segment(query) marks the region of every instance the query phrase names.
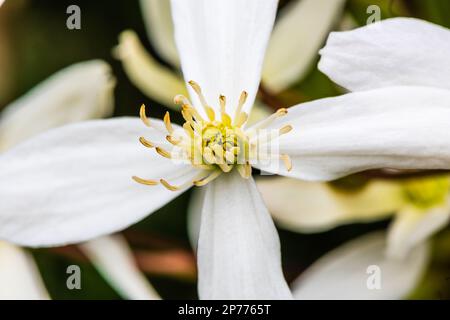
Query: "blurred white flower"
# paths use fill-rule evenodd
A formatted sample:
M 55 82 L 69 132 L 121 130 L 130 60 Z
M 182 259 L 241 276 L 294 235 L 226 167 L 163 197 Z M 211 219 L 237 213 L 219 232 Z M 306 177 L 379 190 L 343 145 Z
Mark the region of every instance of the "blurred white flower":
M 280 178 L 273 186 L 269 181 L 261 181 L 260 186 L 269 207 L 282 224 L 289 228 L 303 231 L 307 230 L 329 228 L 339 223 L 375 220 L 397 211 L 395 219 L 389 230 L 388 243 L 388 254 L 398 258 L 403 257 L 418 243 L 424 240 L 448 224 L 450 217 L 450 207 L 448 201 L 448 177 L 434 179 L 432 178 L 418 179 L 403 183 L 372 183 L 359 193 L 348 194 L 336 192 L 326 185 L 308 184 Z M 360 91 L 397 86 L 414 89 L 418 86 L 437 88 L 449 92 L 450 86 L 446 80 L 450 75 L 450 31 L 440 26 L 412 18 L 394 18 L 348 32 L 335 32 L 331 34 L 325 47 L 321 51 L 319 69 L 340 85 L 351 91 Z M 429 101 L 424 101 L 423 110 L 435 102 L 436 96 L 431 96 Z M 428 131 L 435 135 L 434 126 L 430 124 Z M 407 116 L 409 121 L 415 121 L 412 114 Z M 447 121 L 444 117 L 435 123 Z M 287 200 L 292 206 L 285 206 Z M 278 192 L 273 191 L 275 185 Z
M 331 28 L 341 14 L 346 0 L 296 0 L 281 10 L 270 38 L 262 71 L 262 80 L 265 86 L 271 93 L 276 94 L 304 78 L 318 55 L 318 51 L 323 44 Z M 173 97 L 177 94 L 186 94 L 185 85 L 180 74 L 161 64 L 146 51 L 133 31 L 125 31 L 120 36 L 119 44 L 116 49 L 117 57 L 121 59 L 126 72 L 135 85 L 150 97 L 169 107 L 174 108 Z M 180 69 L 179 55 L 173 34 L 173 26 L 169 0 L 140 0 L 141 8 L 149 37 L 157 53 L 175 69 Z M 255 108 L 253 112 L 262 113 L 253 115 L 257 119 L 268 115 L 268 109 L 259 104 L 259 108 Z
M 292 283 L 292 291 L 295 299 L 306 300 L 322 299 L 331 300 L 390 300 L 403 299 L 408 297 L 421 279 L 425 270 L 430 250 L 426 243 L 422 243 L 412 252 L 402 260 L 388 259 L 385 254 L 386 242 L 386 237 L 384 233 L 375 232 L 363 236 L 344 244 L 323 256 L 305 271 Z M 380 271 L 380 288 L 371 288 L 367 286 L 367 280 L 370 275 L 367 271 L 369 266 L 376 266 Z
M 105 236 L 80 244 L 80 248 L 89 258 L 102 275 L 107 280 L 122 297 L 135 300 L 159 300 L 160 296 L 150 284 L 143 274 L 138 269 L 134 258 L 132 252 L 123 236 L 117 234 L 110 236 Z
M 113 97 L 113 90 L 115 83 L 110 67 L 105 62 L 98 60 L 93 60 L 72 65 L 56 73 L 19 99 L 7 106 L 1 114 L 0 121 L 0 151 L 4 152 L 18 143 L 46 130 L 70 123 L 95 118 L 100 118 L 112 115 L 114 106 Z M 89 257 L 116 287 L 120 289 L 124 297 L 133 299 L 142 298 L 158 298 L 153 289 L 139 280 L 142 276 L 133 266 L 133 260 L 128 255 L 125 243 L 116 236 L 92 241 L 81 246 Z M 50 295 L 46 291 L 32 257 L 25 251 L 11 244 L 0 242 L 0 299 L 48 299 Z M 113 266 L 122 266 L 122 272 L 109 275 Z M 144 285 L 149 288 L 144 290 Z
M 409 179 L 404 181 L 372 181 L 363 186 L 358 190 L 344 190 L 324 183 L 314 182 L 306 182 L 288 178 L 258 179 L 257 185 L 270 212 L 280 226 L 291 231 L 308 233 L 324 231 L 343 224 L 369 222 L 387 218 L 394 214 L 394 220 L 389 227 L 386 252 L 388 257 L 398 259 L 403 259 L 418 245 L 446 226 L 450 219 L 449 186 L 449 178 L 445 176 L 441 178 L 430 177 Z
M 450 168 L 450 136 L 445 119 L 450 119 L 450 93 L 441 89 L 396 87 L 348 94 L 340 97 L 319 100 L 279 111 L 273 116 L 247 129 L 245 123 L 254 101 L 259 82 L 265 49 L 276 13 L 277 1 L 248 0 L 244 1 L 172 0 L 172 9 L 175 25 L 175 36 L 185 80 L 195 79 L 201 83 L 203 90 L 194 82 L 190 82 L 192 106 L 186 97 L 178 96 L 176 100 L 183 103 L 184 128 L 171 124 L 167 114 L 163 121 L 147 118 L 142 108 L 141 117 L 147 128 L 136 118 L 119 118 L 78 123 L 49 131 L 12 149 L 0 157 L 0 194 L 5 201 L 0 202 L 0 237 L 23 245 L 47 246 L 84 241 L 125 228 L 150 214 L 193 185 L 207 185 L 204 191 L 200 232 L 198 244 L 199 294 L 201 298 L 290 298 L 291 294 L 282 274 L 279 241 L 275 227 L 252 178 L 250 165 L 230 162 L 227 145 L 231 142 L 228 129 L 248 146 L 252 144 L 247 133 L 262 127 L 278 132 L 272 137 L 279 147 L 276 163 L 264 164 L 255 159 L 254 166 L 265 171 L 308 180 L 331 180 L 359 171 L 381 167 L 404 169 L 427 168 Z M 205 162 L 200 165 L 170 161 L 170 149 L 183 148 L 182 142 L 188 142 L 199 137 L 200 147 L 196 147 L 186 160 L 190 161 L 198 151 Z M 145 147 L 136 145 L 137 136 Z M 232 149 L 239 156 L 242 149 Z

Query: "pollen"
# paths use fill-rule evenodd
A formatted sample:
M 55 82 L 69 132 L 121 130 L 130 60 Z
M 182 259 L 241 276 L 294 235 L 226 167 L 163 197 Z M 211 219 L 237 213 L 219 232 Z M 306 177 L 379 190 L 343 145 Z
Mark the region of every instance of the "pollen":
M 252 174 L 251 160 L 254 156 L 254 137 L 259 134 L 259 130 L 266 128 L 275 120 L 287 114 L 287 109 L 281 108 L 272 115 L 249 130 L 244 129 L 249 117 L 243 109 L 248 97 L 247 91 L 242 91 L 235 106 L 233 117 L 227 111 L 227 105 L 230 103 L 224 95 L 218 96 L 218 110 L 211 107 L 205 97 L 199 84 L 194 81 L 187 82 L 196 94 L 204 111 L 202 116 L 186 96 L 180 95 L 175 96 L 174 102 L 181 106 L 181 113 L 185 122 L 182 126 L 182 130 L 175 130 L 172 125 L 169 112 L 166 113 L 163 119 L 164 125 L 167 132 L 166 139 L 176 151 L 176 155 L 161 145 L 148 140 L 144 137 L 139 138 L 140 143 L 147 148 L 154 149 L 158 155 L 168 159 L 180 158 L 201 171 L 199 175 L 192 179 L 179 185 L 173 185 L 165 179 L 159 178 L 151 180 L 133 177 L 136 182 L 146 185 L 155 185 L 159 184 L 171 191 L 177 191 L 193 185 L 198 186 L 204 186 L 221 175 L 236 169 L 242 178 L 249 179 Z M 291 125 L 285 125 L 265 136 L 265 143 L 276 137 L 289 133 L 292 129 Z M 292 167 L 292 162 L 287 154 L 281 154 L 277 157 L 289 172 Z M 140 118 L 146 126 L 151 127 L 152 123 L 146 116 L 145 106 L 141 105 Z
M 450 190 L 450 178 L 446 176 L 441 177 L 412 178 L 405 181 L 402 186 L 403 192 L 409 202 L 419 208 L 427 209 L 444 204 L 448 197 L 448 194 Z

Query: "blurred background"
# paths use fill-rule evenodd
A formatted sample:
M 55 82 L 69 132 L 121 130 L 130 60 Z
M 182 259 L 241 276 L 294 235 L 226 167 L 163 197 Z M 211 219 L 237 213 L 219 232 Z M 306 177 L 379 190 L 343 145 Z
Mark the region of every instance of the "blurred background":
M 121 63 L 112 56 L 112 48 L 118 44 L 118 35 L 128 28 L 136 32 L 146 48 L 162 65 L 171 66 L 160 58 L 148 38 L 138 1 L 74 0 L 7 0 L 0 8 L 0 110 L 55 72 L 76 62 L 93 59 L 103 59 L 111 65 L 117 81 L 115 92 L 115 116 L 136 116 L 142 102 L 150 106 L 149 115 L 162 118 L 167 109 L 145 95 L 131 83 L 124 71 Z M 132 248 L 140 269 L 144 272 L 163 299 L 197 299 L 195 258 L 188 239 L 186 225 L 186 211 L 191 192 L 187 192 L 169 204 L 123 233 Z M 36 261 L 50 295 L 54 299 L 120 299 L 118 295 L 100 275 L 75 245 L 59 248 L 30 250 Z M 372 223 L 354 224 L 337 227 L 327 232 L 306 235 L 279 229 L 282 250 L 283 266 L 287 280 L 291 281 L 323 254 L 345 242 L 369 231 L 387 228 L 389 219 Z M 339 30 L 365 25 L 368 17 L 366 10 L 369 5 L 377 5 L 382 9 L 382 19 L 397 16 L 414 16 L 450 28 L 450 2 L 446 0 L 378 0 L 347 0 L 342 16 L 332 29 Z M 410 298 L 441 299 L 450 299 L 450 231 L 449 227 L 435 235 L 433 243 L 433 258 L 424 278 Z M 288 89 L 276 95 L 277 102 L 286 106 L 314 99 L 341 94 L 341 90 L 325 76 L 319 72 L 313 63 L 306 77 Z M 83 276 L 83 290 L 68 290 L 66 286 L 66 267 L 71 264 L 77 264 L 81 267 Z M 66 28 L 67 6 L 77 4 L 81 9 L 82 30 L 70 30 Z M 281 0 L 280 7 L 286 6 L 290 2 Z M 175 122 L 181 120 L 175 117 Z

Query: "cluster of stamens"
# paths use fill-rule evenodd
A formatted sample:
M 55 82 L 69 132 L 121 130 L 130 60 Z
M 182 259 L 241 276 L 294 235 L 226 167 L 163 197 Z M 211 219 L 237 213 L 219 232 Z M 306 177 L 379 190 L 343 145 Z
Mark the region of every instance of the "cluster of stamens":
M 242 110 L 248 95 L 244 90 L 240 96 L 233 120 L 226 111 L 226 96 L 219 95 L 220 117 L 216 117 L 215 110 L 208 105 L 200 87 L 195 81 L 188 82 L 197 95 L 205 112 L 206 117 L 201 116 L 186 96 L 178 95 L 174 98 L 175 104 L 181 105 L 181 113 L 185 121 L 182 133 L 175 131 L 171 123 L 169 111 L 163 118 L 167 133 L 166 140 L 173 145 L 178 152 L 170 152 L 143 137 L 138 138 L 142 145 L 148 148 L 154 148 L 158 154 L 166 158 L 188 161 L 194 167 L 202 170 L 198 176 L 179 186 L 174 186 L 164 179 L 154 180 L 148 180 L 133 176 L 136 182 L 146 185 L 156 185 L 160 183 L 169 190 L 176 191 L 192 185 L 199 186 L 205 185 L 213 180 L 223 173 L 228 173 L 235 167 L 243 178 L 249 178 L 252 173 L 250 159 L 254 159 L 257 155 L 257 143 L 260 138 L 253 139 L 258 135 L 258 131 L 266 127 L 277 118 L 287 114 L 287 110 L 283 108 L 279 110 L 266 119 L 259 123 L 250 130 L 244 132 L 243 127 L 248 121 L 248 114 Z M 287 133 L 293 129 L 289 124 L 279 129 L 275 135 L 271 134 L 265 137 L 266 142 L 277 136 Z M 291 168 L 291 161 L 287 154 L 282 154 L 277 157 L 282 160 L 288 172 Z M 151 124 L 145 113 L 145 106 L 141 105 L 140 118 L 146 126 L 151 127 Z

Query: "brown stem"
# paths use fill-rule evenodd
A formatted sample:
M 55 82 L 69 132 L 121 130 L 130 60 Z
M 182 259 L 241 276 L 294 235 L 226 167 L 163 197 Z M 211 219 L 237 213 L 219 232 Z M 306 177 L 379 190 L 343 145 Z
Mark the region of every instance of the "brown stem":
M 275 110 L 275 111 L 279 109 L 279 108 L 286 107 L 284 102 L 279 99 L 268 90 L 263 84 L 264 83 L 260 83 L 258 94 L 263 103 Z

